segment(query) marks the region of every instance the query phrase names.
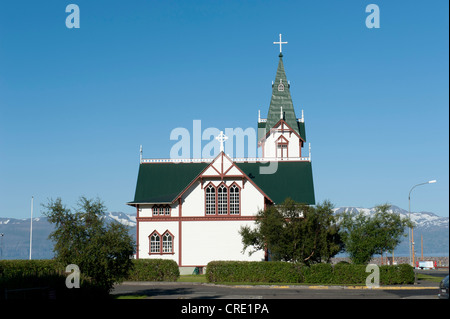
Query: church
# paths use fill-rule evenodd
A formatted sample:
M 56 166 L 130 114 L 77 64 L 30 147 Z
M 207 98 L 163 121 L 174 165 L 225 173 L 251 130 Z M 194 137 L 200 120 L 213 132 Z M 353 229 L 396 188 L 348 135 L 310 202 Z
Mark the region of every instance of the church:
M 266 119 L 258 115 L 258 143 L 262 156 L 257 158 L 231 158 L 224 152 L 223 143 L 226 138 L 222 132 L 217 138 L 221 144 L 220 153 L 213 158 L 199 159 L 192 158 L 182 159 L 145 159 L 141 156 L 134 200 L 126 204 L 136 207 L 137 232 L 136 237 L 136 258 L 172 259 L 177 262 L 182 274 L 192 273 L 195 266 L 202 270 L 210 261 L 220 260 L 258 261 L 267 259 L 267 253 L 261 251 L 250 255 L 242 252 L 243 246 L 239 232 L 241 226 L 253 226 L 257 212 L 264 209 L 269 205 L 277 205 L 289 197 L 297 202 L 311 205 L 315 204 L 311 159 L 311 148 L 306 146 L 306 137 L 304 115 L 297 119 L 290 92 L 290 83 L 287 79 L 283 63 L 282 44 L 280 33 L 280 42 L 273 42 L 280 45 L 278 65 L 272 88 L 271 98 Z

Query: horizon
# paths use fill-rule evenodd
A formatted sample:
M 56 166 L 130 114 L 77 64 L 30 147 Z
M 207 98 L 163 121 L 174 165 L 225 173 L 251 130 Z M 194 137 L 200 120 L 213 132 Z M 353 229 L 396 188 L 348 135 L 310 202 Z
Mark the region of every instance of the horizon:
M 168 158 L 175 141 L 169 138 L 175 128 L 186 128 L 193 136 L 193 121 L 200 120 L 202 129 L 249 128 L 257 129 L 258 109 L 264 119 L 269 109 L 271 89 L 278 63 L 279 46 L 273 43 L 283 36 L 283 61 L 297 118 L 304 110 L 307 144 L 311 143 L 313 176 L 316 204 L 328 200 L 336 206 L 370 208 L 388 202 L 408 209 L 408 192 L 414 185 L 436 179 L 437 183 L 416 188 L 411 195 L 411 212 L 432 212 L 440 217 L 449 217 L 449 25 L 447 1 L 374 1 L 380 7 L 380 28 L 367 28 L 367 4 L 352 0 L 342 3 L 331 0 L 323 0 L 311 3 L 288 0 L 284 2 L 262 1 L 256 4 L 239 1 L 156 2 L 140 0 L 125 2 L 75 0 L 80 10 L 80 27 L 68 29 L 66 4 L 56 0 L 41 2 L 19 0 L 4 4 L 0 13 L 0 215 L 7 214 L 9 218 L 30 218 L 31 196 L 34 196 L 34 215 L 42 214 L 42 205 L 59 196 L 67 207 L 74 207 L 79 197 L 100 198 L 110 212 L 136 213 L 126 203 L 133 200 L 139 163 L 139 145 L 143 146 L 145 158 Z M 200 140 L 200 147 L 215 139 Z
M 436 214 L 436 213 L 429 211 L 411 211 L 411 214 L 432 214 L 440 218 L 449 218 L 449 216 L 441 216 Z M 124 214 L 131 216 L 137 216 L 136 211 L 130 212 L 118 211 L 114 211 L 108 210 L 104 213 L 106 214 L 111 213 L 111 214 L 115 213 L 119 213 Z M 369 207 L 349 206 L 338 206 L 333 208 L 333 210 L 337 210 L 343 208 L 347 208 L 366 209 L 373 209 L 376 207 Z M 27 220 L 31 218 L 30 216 L 26 217 L 19 218 L 8 216 L 6 216 L 0 215 L 0 218 L 10 218 L 14 219 Z M 48 218 L 44 215 L 40 215 L 36 216 L 33 213 L 33 220 L 35 219 L 44 218 Z M 396 205 L 392 204 L 391 206 L 397 207 L 398 208 L 408 213 L 408 210 Z

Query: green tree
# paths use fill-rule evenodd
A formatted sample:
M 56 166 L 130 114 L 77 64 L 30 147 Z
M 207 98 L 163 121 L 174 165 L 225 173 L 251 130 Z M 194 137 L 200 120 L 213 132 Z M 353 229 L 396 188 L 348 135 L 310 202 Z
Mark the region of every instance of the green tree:
M 334 217 L 331 203 L 327 201 L 314 207 L 300 204 L 288 198 L 280 205 L 267 207 L 267 209 L 259 211 L 257 216 L 255 229 L 248 226 L 241 227 L 240 232 L 244 247 L 244 251 L 249 248 L 249 255 L 253 254 L 254 252 L 267 249 L 270 253 L 272 260 L 276 260 L 298 262 L 309 264 L 324 261 L 328 261 L 342 249 L 342 245 Z
M 404 228 L 413 226 L 411 222 L 408 218 L 401 218 L 399 214 L 389 212 L 390 204 L 375 206 L 375 213 L 373 216 L 367 215 L 362 212 L 347 212 L 341 213 L 339 217 L 340 221 L 340 233 L 345 246 L 345 250 L 349 255 L 353 263 L 358 264 L 368 264 L 373 255 L 388 251 L 393 251 L 401 241 L 401 236 L 406 236 Z
M 62 203 L 61 197 L 51 201 L 46 205 L 42 205 L 47 209 L 44 213 L 47 217 L 49 222 L 55 225 L 55 229 L 48 237 L 55 242 L 54 249 L 56 259 L 64 265 L 75 264 L 79 267 L 82 275 L 88 278 L 92 284 L 106 292 L 110 291 L 115 283 L 126 277 L 133 264 L 131 258 L 134 252 L 134 241 L 128 233 L 127 227 L 117 222 L 106 223 L 104 217 L 107 207 L 98 199 L 94 200 L 80 197 L 74 213 Z

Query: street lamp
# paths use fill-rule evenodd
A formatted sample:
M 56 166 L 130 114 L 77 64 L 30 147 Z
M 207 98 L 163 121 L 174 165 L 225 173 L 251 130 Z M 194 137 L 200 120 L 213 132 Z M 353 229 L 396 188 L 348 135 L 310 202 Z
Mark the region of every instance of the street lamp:
M 410 228 L 409 235 L 409 259 L 410 265 L 411 263 L 414 268 L 414 261 L 415 263 L 414 256 L 414 245 L 413 228 Z M 435 180 L 430 180 L 430 181 L 422 183 L 417 184 L 412 187 L 409 192 L 408 198 L 409 206 L 409 220 L 410 218 L 411 213 L 410 204 L 410 196 L 413 189 L 418 186 L 423 185 L 435 183 L 438 182 Z M 411 259 L 411 254 L 412 256 L 412 262 Z
M 2 258 L 3 254 L 3 241 L 4 233 L 0 233 L 1 240 L 0 243 L 0 259 Z

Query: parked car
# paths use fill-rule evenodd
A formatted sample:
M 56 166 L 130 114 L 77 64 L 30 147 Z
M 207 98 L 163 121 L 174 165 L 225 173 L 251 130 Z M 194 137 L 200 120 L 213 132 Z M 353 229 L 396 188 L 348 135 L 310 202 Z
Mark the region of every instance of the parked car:
M 449 299 L 449 275 L 447 275 L 440 283 L 439 288 L 439 292 L 438 297 L 441 299 Z

